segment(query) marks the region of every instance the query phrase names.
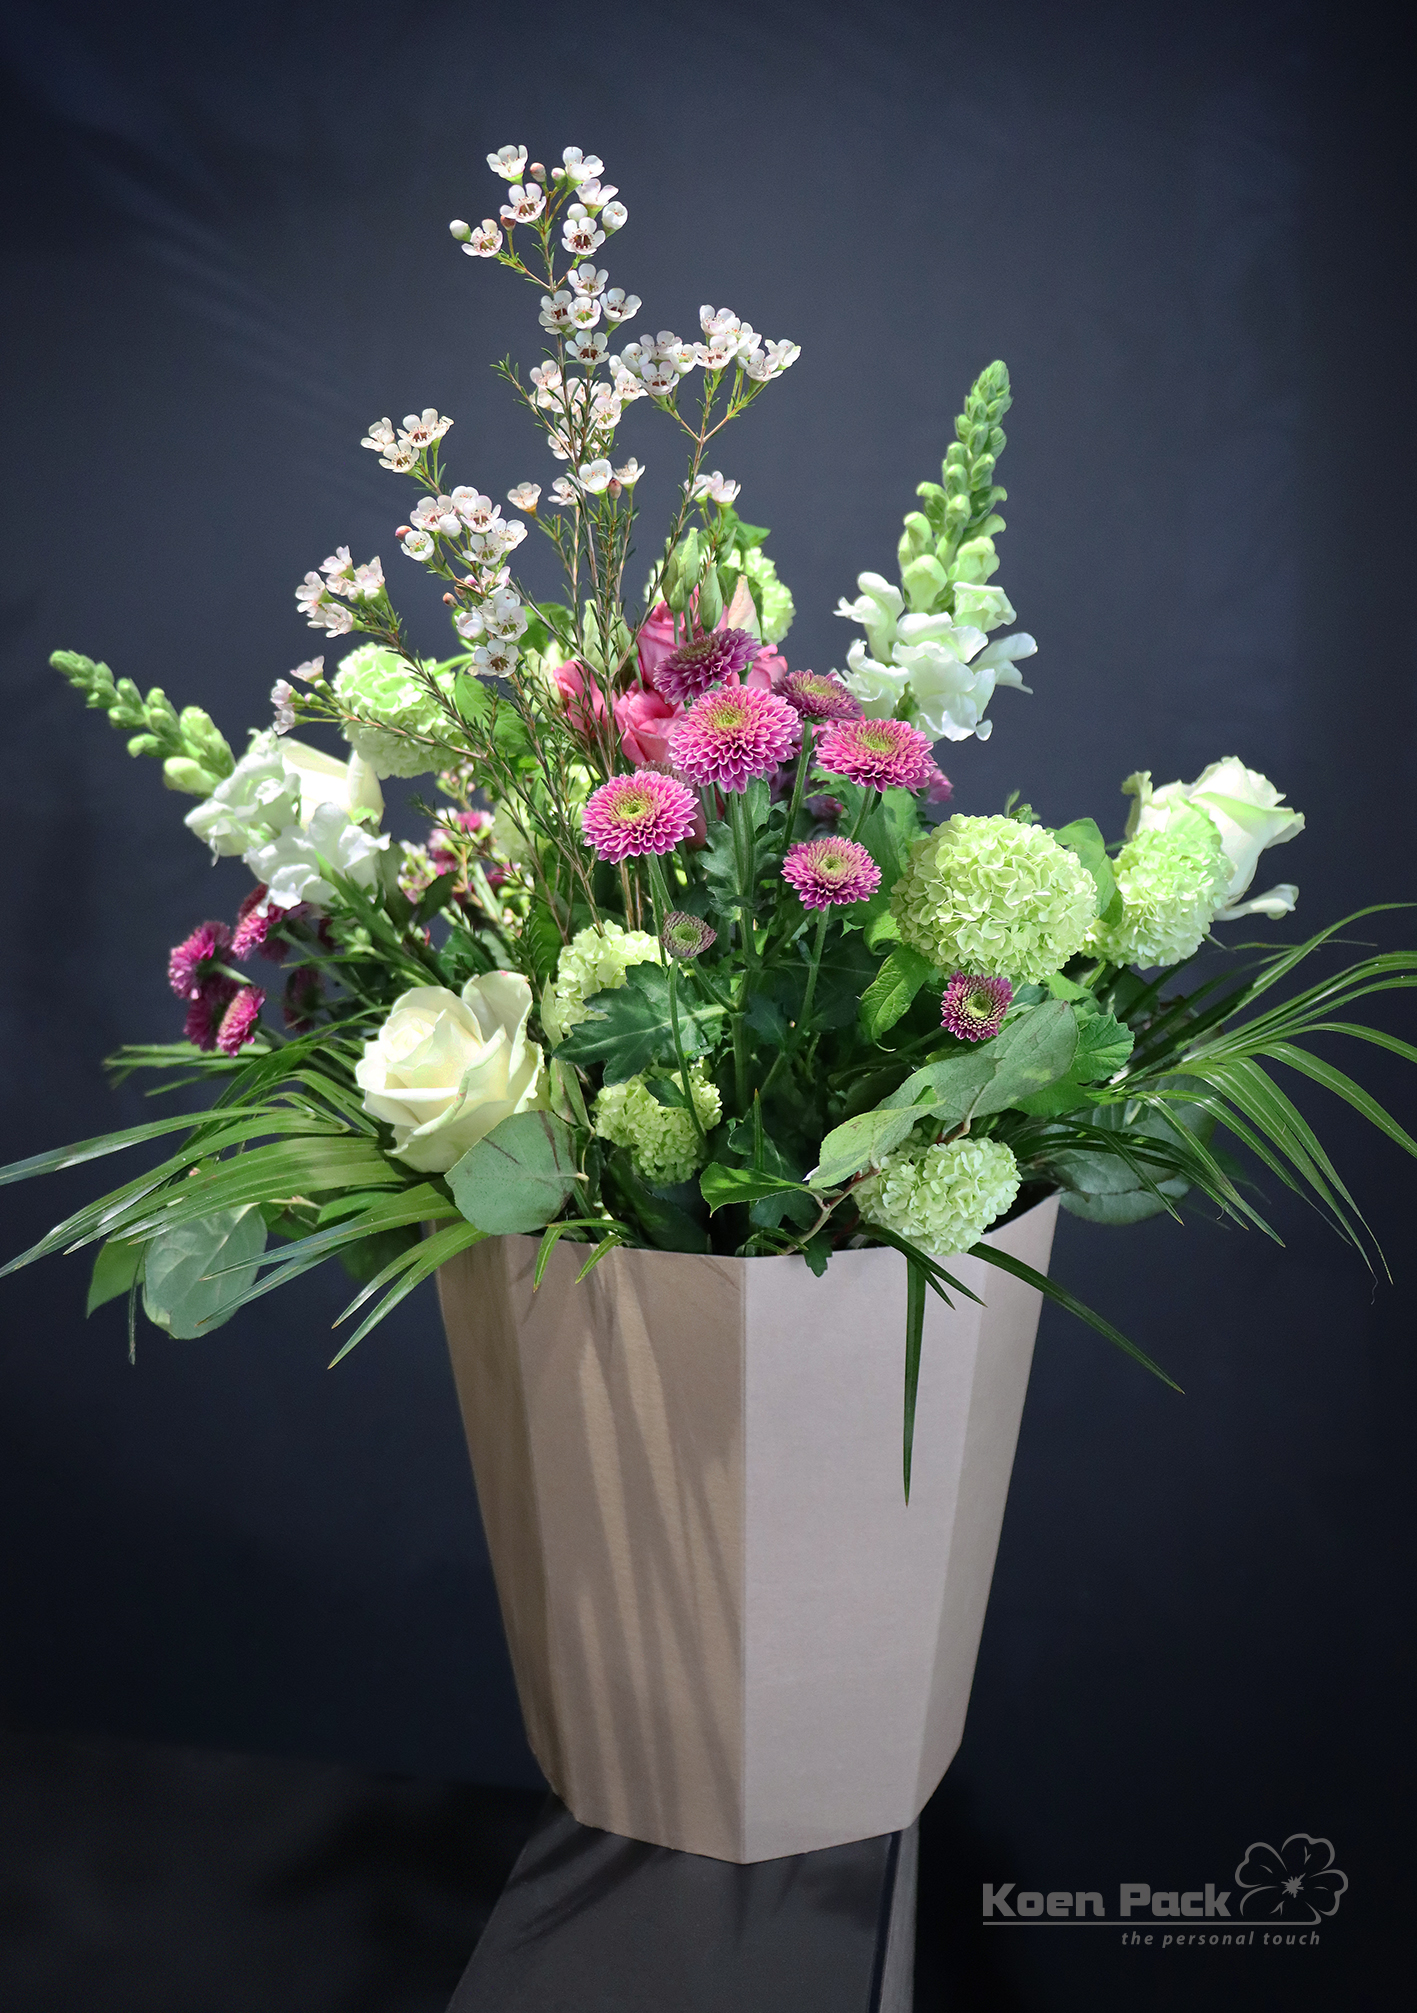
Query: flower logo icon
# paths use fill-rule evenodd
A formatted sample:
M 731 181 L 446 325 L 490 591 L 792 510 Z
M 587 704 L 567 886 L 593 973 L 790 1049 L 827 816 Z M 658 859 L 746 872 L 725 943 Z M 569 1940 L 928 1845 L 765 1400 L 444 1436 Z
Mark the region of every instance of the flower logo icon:
M 1335 1913 L 1348 1884 L 1347 1876 L 1333 1865 L 1334 1849 L 1329 1841 L 1298 1832 L 1285 1839 L 1280 1848 L 1259 1841 L 1249 1847 L 1233 1878 L 1242 1892 L 1240 1912 L 1246 1918 L 1312 1924 Z

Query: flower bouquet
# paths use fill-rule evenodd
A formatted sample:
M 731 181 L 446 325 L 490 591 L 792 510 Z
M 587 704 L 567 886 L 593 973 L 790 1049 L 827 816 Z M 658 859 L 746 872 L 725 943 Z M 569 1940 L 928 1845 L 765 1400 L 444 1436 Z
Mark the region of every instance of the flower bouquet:
M 1417 955 L 1364 955 L 1281 995 L 1301 966 L 1333 947 L 1343 923 L 1293 946 L 1238 944 L 1193 983 L 1177 978 L 1220 928 L 1293 910 L 1293 885 L 1250 893 L 1261 854 L 1304 827 L 1267 778 L 1228 756 L 1188 783 L 1128 777 L 1129 820 L 1114 839 L 1089 815 L 1049 830 L 1013 797 L 991 815 L 952 815 L 938 746 L 987 741 L 991 699 L 1036 651 L 996 577 L 1009 373 L 994 362 L 969 390 L 939 471 L 904 520 L 896 579 L 865 571 L 836 612 L 858 630 L 838 671 L 796 667 L 785 650 L 794 604 L 720 460 L 719 440 L 799 357 L 725 308 L 701 307 L 696 336 L 623 334 L 642 306 L 599 262 L 627 217 L 598 160 L 571 147 L 550 171 L 507 146 L 487 159 L 506 186 L 498 217 L 450 227 L 461 249 L 530 285 L 541 332 L 536 361 L 494 366 L 560 473 L 511 485 L 503 507 L 448 467 L 450 420 L 435 409 L 371 425 L 363 442 L 412 497 L 394 535 L 414 585 L 442 594 L 455 643 L 438 659 L 411 646 L 381 562 L 338 549 L 295 590 L 301 613 L 343 654 L 310 658 L 274 684 L 274 717 L 238 756 L 208 716 L 67 651 L 53 665 L 195 804 L 185 824 L 217 856 L 240 855 L 254 882 L 233 918 L 200 922 L 172 952 L 168 976 L 186 1014 L 183 1040 L 121 1050 L 112 1069 L 166 1071 L 166 1087 L 210 1086 L 208 1104 L 17 1164 L 11 1180 L 170 1138 L 177 1151 L 59 1224 L 19 1260 L 96 1247 L 89 1308 L 120 1297 L 174 1337 L 205 1335 L 253 1300 L 333 1257 L 355 1276 L 342 1357 L 419 1284 L 485 1240 L 535 1236 L 527 1293 L 556 1265 L 588 1296 L 624 1252 L 791 1264 L 801 1288 L 864 1251 L 896 1269 L 904 1311 L 903 1490 L 908 1501 L 927 1300 L 980 1302 L 984 1267 L 1053 1298 L 1153 1370 L 1144 1352 L 998 1235 L 1048 1200 L 1109 1226 L 1196 1207 L 1265 1231 L 1245 1158 L 1309 1197 L 1356 1244 L 1364 1234 L 1357 1207 L 1273 1065 L 1334 1091 L 1410 1153 L 1415 1144 L 1358 1085 L 1305 1044 L 1340 1033 L 1417 1060 L 1417 1048 L 1345 1016 L 1365 996 L 1414 983 Z M 640 409 L 684 454 L 683 478 L 645 578 L 632 576 L 642 464 L 617 444 Z M 429 777 L 418 842 L 383 831 L 381 779 Z M 532 534 L 554 546 L 564 590 L 538 601 L 518 578 L 517 552 Z M 295 731 L 328 729 L 348 750 L 339 760 Z

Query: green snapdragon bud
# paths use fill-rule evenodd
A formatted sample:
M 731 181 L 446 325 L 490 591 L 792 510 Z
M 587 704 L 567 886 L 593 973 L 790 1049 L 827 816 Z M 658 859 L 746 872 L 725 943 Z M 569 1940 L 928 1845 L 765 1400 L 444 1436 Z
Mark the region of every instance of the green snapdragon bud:
M 204 767 L 197 761 L 184 757 L 171 757 L 164 761 L 162 770 L 164 787 L 175 792 L 193 795 L 202 798 L 210 797 L 223 777 Z

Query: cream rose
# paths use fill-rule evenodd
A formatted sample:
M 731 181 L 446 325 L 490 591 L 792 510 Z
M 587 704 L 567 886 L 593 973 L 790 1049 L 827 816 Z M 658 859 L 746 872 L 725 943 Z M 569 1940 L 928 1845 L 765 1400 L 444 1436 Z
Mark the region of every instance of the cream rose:
M 364 1094 L 364 1110 L 394 1127 L 395 1155 L 420 1172 L 443 1173 L 506 1116 L 548 1104 L 547 1074 L 541 1048 L 525 1038 L 533 994 L 524 977 L 501 970 L 467 982 L 460 996 L 443 987 L 417 987 L 400 996 L 377 1035 L 367 1043 L 354 1075 Z
M 1193 783 L 1171 782 L 1153 790 L 1150 772 L 1137 772 L 1122 785 L 1123 792 L 1136 798 L 1125 833 L 1129 840 L 1138 831 L 1163 830 L 1189 809 L 1204 810 L 1218 830 L 1231 874 L 1225 900 L 1215 919 L 1221 921 L 1253 912 L 1275 917 L 1293 910 L 1298 888 L 1284 883 L 1245 903 L 1240 900 L 1253 880 L 1260 854 L 1270 846 L 1286 843 L 1304 829 L 1305 817 L 1282 803 L 1283 794 L 1263 774 L 1248 769 L 1237 757 L 1227 757 L 1209 765 Z

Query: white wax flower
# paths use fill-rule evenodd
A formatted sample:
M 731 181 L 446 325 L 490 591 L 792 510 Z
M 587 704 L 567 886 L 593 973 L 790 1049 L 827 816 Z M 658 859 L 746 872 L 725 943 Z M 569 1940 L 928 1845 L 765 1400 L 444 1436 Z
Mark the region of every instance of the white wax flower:
M 1232 756 L 1212 763 L 1189 785 L 1178 780 L 1153 789 L 1150 772 L 1138 771 L 1123 783 L 1123 792 L 1135 798 L 1125 833 L 1129 840 L 1137 831 L 1164 830 L 1189 809 L 1204 810 L 1218 830 L 1230 872 L 1229 888 L 1216 920 L 1223 921 L 1254 912 L 1276 917 L 1292 911 L 1298 891 L 1286 882 L 1246 902 L 1240 901 L 1253 880 L 1260 854 L 1270 846 L 1286 843 L 1304 829 L 1304 815 L 1283 804 L 1283 794 L 1269 779 Z
M 354 1070 L 367 1113 L 392 1125 L 395 1141 L 394 1155 L 419 1172 L 444 1173 L 503 1119 L 524 1110 L 547 1107 L 547 1074 L 541 1047 L 525 1038 L 533 997 L 527 981 L 517 973 L 499 971 L 468 980 L 460 996 L 443 987 L 417 987 L 401 995 Z

